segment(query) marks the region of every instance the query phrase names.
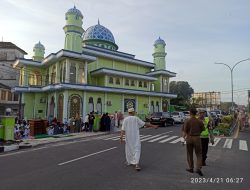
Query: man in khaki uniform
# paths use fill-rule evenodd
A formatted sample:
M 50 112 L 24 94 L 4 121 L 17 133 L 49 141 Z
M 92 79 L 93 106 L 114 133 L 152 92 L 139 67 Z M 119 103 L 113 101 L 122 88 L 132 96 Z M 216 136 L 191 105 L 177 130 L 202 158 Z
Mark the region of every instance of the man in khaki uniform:
M 197 158 L 196 169 L 196 173 L 197 173 L 201 176 L 203 176 L 203 173 L 201 172 L 202 162 L 202 153 L 201 140 L 200 135 L 203 130 L 205 130 L 204 125 L 202 121 L 196 118 L 197 109 L 193 108 L 190 111 L 190 117 L 189 119 L 185 121 L 183 128 L 183 136 L 186 140 L 187 158 L 188 163 L 189 167 L 188 169 L 185 169 L 189 172 L 193 173 L 194 164 L 193 155 L 193 150 L 195 150 L 195 153 Z

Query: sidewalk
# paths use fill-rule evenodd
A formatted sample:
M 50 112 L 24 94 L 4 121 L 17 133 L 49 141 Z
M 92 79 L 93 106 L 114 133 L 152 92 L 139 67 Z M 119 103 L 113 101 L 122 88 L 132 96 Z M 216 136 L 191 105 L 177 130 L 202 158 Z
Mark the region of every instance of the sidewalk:
M 0 153 L 4 152 L 15 151 L 13 150 L 23 149 L 41 146 L 44 145 L 53 143 L 62 142 L 72 141 L 88 137 L 100 136 L 102 135 L 111 134 L 113 133 L 108 132 L 79 132 L 81 133 L 76 133 L 64 134 L 54 135 L 50 137 L 43 138 L 37 139 L 29 138 L 31 139 L 23 139 L 21 143 L 17 144 L 3 145 L 2 147 L 0 144 Z M 114 133 L 116 132 L 112 132 Z

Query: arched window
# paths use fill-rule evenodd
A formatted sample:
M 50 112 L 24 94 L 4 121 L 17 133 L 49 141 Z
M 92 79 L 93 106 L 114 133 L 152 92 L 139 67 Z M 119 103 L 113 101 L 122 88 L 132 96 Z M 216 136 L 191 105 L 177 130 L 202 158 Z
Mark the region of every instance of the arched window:
M 49 83 L 49 74 L 47 74 L 45 78 L 45 85 L 48 85 Z
M 29 74 L 29 85 L 35 85 L 35 77 L 33 73 L 31 74 Z
M 63 82 L 65 82 L 66 72 L 66 65 L 65 64 L 67 63 L 64 63 L 63 66 Z
M 162 103 L 162 110 L 163 112 L 167 112 L 168 110 L 168 101 L 167 100 L 163 100 Z
M 131 86 L 135 86 L 135 81 L 133 80 L 131 80 Z
M 84 84 L 85 82 L 85 76 L 84 69 L 84 65 L 80 65 L 78 72 L 79 80 L 78 79 L 79 83 Z
M 159 103 L 160 102 L 156 101 L 156 105 L 155 110 L 157 112 L 159 112 Z
M 147 88 L 147 82 L 144 82 L 144 88 Z
M 112 84 L 113 84 L 113 77 L 109 77 L 109 83 Z
M 52 68 L 51 77 L 51 84 L 53 84 L 57 81 L 55 81 L 56 77 L 56 67 L 55 64 Z
M 151 101 L 150 108 L 150 113 L 154 113 L 154 101 Z
M 129 79 L 126 79 L 125 81 L 125 85 L 128 86 L 129 86 Z
M 151 84 L 151 91 L 154 91 L 154 84 Z
M 139 81 L 139 87 L 142 87 L 142 81 Z
M 63 81 L 63 66 L 61 66 L 60 69 L 60 83 L 64 82 Z
M 93 97 L 90 97 L 89 100 L 88 104 L 89 106 L 89 112 L 93 112 L 94 110 L 94 104 Z
M 63 94 L 60 94 L 58 98 L 57 114 L 57 118 L 59 122 L 63 122 L 63 114 L 64 108 L 63 110 L 64 106 L 63 108 L 64 97 Z
M 163 92 L 168 92 L 168 82 L 166 78 L 164 78 L 163 81 Z
M 101 98 L 98 98 L 97 101 L 96 109 L 98 114 L 101 114 L 102 112 L 102 103 Z
M 49 107 L 49 117 L 54 118 L 54 111 L 55 107 L 54 96 L 52 96 L 51 99 Z
M 116 78 L 116 85 L 120 85 L 120 78 Z
M 75 84 L 76 82 L 76 69 L 75 65 L 71 65 L 70 68 L 70 83 L 71 83 Z

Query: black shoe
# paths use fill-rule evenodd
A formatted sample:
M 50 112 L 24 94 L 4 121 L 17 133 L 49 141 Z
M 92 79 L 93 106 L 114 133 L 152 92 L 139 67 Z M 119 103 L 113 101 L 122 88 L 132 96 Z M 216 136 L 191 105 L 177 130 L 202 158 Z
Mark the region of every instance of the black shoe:
M 203 174 L 201 170 L 199 169 L 197 169 L 196 173 L 197 173 L 201 176 L 203 176 Z
M 138 171 L 142 170 L 141 169 L 139 165 L 137 163 L 135 166 L 135 170 Z
M 187 169 L 185 170 L 191 173 L 193 173 L 193 169 Z

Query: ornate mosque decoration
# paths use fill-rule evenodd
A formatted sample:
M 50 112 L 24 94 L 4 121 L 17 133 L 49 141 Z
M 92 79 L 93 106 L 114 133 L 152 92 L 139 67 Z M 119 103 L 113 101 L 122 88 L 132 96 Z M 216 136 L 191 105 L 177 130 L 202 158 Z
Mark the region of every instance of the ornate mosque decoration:
M 34 48 L 45 50 L 44 44 L 43 46 L 40 41 L 36 44 L 35 44 Z
M 111 31 L 105 27 L 100 24 L 99 19 L 97 24 L 93 26 L 89 27 L 83 35 L 83 43 L 84 43 L 88 45 L 92 45 L 104 48 L 113 50 L 117 50 L 118 48 L 118 46 L 116 45 L 114 37 Z
M 66 16 L 69 14 L 72 14 L 77 16 L 83 18 L 83 16 L 80 10 L 76 9 L 75 5 L 74 7 L 70 9 L 66 12 Z M 66 17 L 66 18 L 67 18 L 68 17 Z
M 166 44 L 164 40 L 163 41 L 160 37 L 155 41 L 154 45 L 156 45 L 161 44 L 165 46 Z

